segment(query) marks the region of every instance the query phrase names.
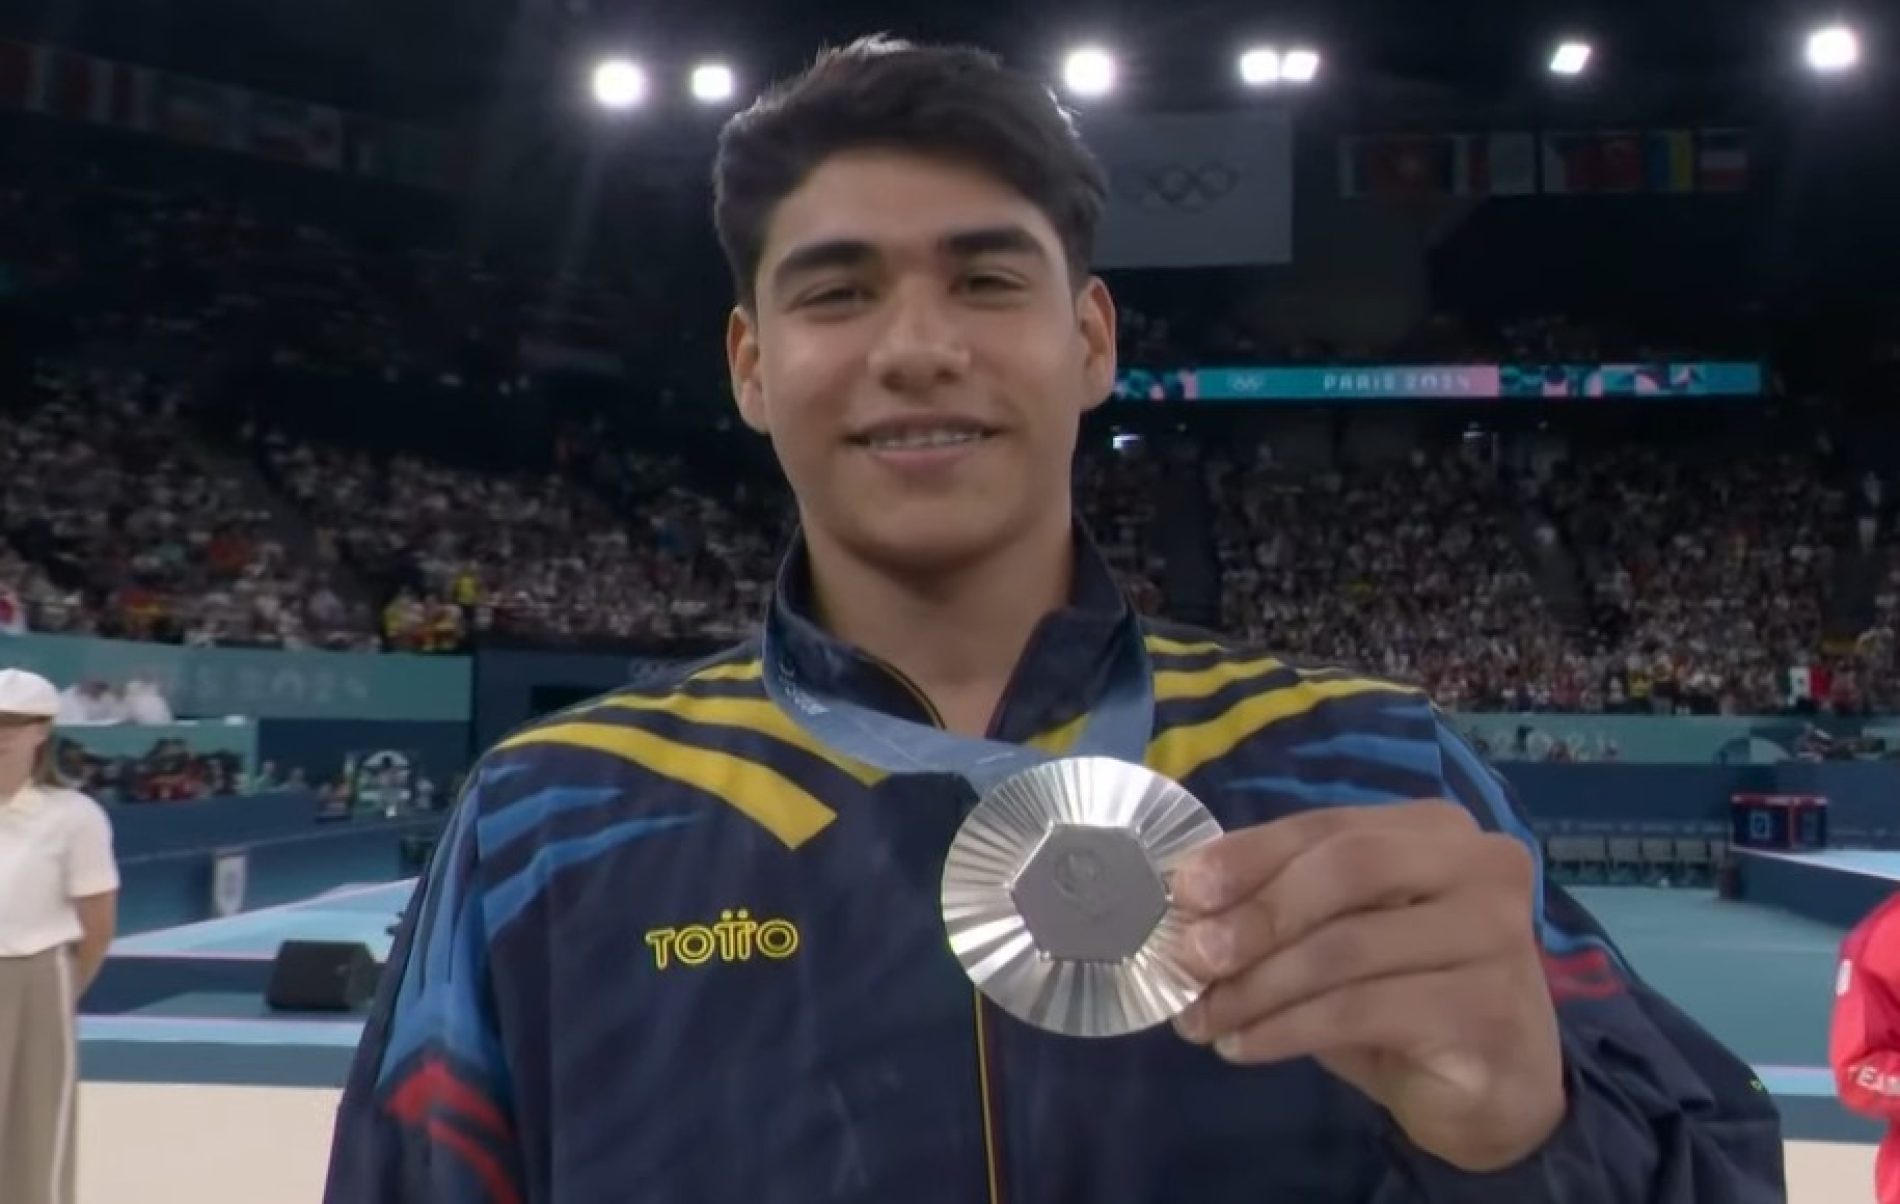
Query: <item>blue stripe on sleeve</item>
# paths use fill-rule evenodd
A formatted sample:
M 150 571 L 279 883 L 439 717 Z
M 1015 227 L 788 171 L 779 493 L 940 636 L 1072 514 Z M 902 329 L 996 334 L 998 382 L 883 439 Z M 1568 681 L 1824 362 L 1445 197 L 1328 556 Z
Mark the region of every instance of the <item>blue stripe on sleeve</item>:
M 508 845 L 538 827 L 554 814 L 596 806 L 620 796 L 624 791 L 615 787 L 549 786 L 509 803 L 503 808 L 477 820 L 479 844 L 484 857 L 492 857 Z
M 1334 806 L 1375 806 L 1405 801 L 1405 796 L 1385 790 L 1360 786 L 1351 782 L 1334 780 L 1310 781 L 1286 777 L 1258 777 L 1237 780 L 1227 784 L 1230 790 L 1285 796 L 1305 805 L 1317 807 Z
M 550 843 L 539 849 L 525 866 L 485 893 L 482 906 L 486 930 L 491 936 L 499 932 L 540 894 L 557 871 L 588 860 L 624 843 L 663 831 L 697 822 L 702 816 L 694 814 L 642 818 L 615 824 L 588 835 Z
M 1335 757 L 1361 760 L 1389 768 L 1430 776 L 1437 776 L 1441 763 L 1439 750 L 1431 741 L 1416 738 L 1361 734 L 1344 734 L 1300 745 L 1292 751 L 1297 758 Z

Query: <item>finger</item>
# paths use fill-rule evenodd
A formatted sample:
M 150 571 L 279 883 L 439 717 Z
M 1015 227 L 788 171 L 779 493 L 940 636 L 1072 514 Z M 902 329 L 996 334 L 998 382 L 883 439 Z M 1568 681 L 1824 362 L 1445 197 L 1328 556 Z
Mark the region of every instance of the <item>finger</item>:
M 1339 832 L 1372 829 L 1425 833 L 1450 829 L 1473 831 L 1476 823 L 1461 805 L 1430 800 L 1363 808 L 1338 807 L 1312 810 L 1228 833 L 1192 853 L 1175 868 L 1172 887 L 1173 902 L 1188 914 L 1210 914 L 1225 910 L 1258 891 L 1301 852 Z
M 1353 983 L 1285 1008 L 1223 1035 L 1213 1047 L 1227 1061 L 1245 1064 L 1263 1064 L 1353 1050 L 1402 1052 L 1442 1043 L 1466 1022 L 1458 1015 L 1465 1007 L 1472 988 L 1468 968 L 1401 975 Z
M 1532 873 L 1522 847 L 1508 837 L 1454 830 L 1421 834 L 1402 828 L 1361 828 L 1337 832 L 1299 855 L 1255 895 L 1223 913 L 1194 920 L 1187 929 L 1184 954 L 1189 969 L 1207 982 L 1222 979 L 1302 940 L 1320 927 L 1350 913 L 1423 904 L 1473 886 L 1503 887 L 1487 892 L 1523 914 L 1509 918 L 1523 928 L 1530 924 L 1529 892 Z
M 1340 917 L 1217 984 L 1181 1018 L 1178 1027 L 1184 1037 L 1204 1044 L 1241 1030 L 1276 1013 L 1361 982 L 1447 970 L 1483 961 L 1512 946 L 1518 925 L 1496 913 L 1502 910 L 1481 894 L 1467 893 L 1417 907 L 1356 913 Z

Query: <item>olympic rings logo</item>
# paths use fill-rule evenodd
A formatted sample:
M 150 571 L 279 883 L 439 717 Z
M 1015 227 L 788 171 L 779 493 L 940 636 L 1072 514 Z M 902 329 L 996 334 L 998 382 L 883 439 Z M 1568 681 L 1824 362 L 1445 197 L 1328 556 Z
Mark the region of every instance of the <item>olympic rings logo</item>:
M 1184 213 L 1204 212 L 1234 193 L 1242 182 L 1242 175 L 1233 165 L 1221 162 L 1206 162 L 1198 164 L 1170 163 L 1166 164 L 1140 163 L 1127 165 L 1116 173 L 1117 193 L 1122 199 L 1144 210 Z

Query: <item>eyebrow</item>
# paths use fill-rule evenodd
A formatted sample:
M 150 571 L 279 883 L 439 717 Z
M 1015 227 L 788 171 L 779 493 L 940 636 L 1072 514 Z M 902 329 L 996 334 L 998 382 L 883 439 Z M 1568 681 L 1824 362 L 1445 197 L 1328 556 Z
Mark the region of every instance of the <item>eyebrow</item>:
M 782 291 L 796 278 L 824 270 L 860 267 L 879 258 L 878 248 L 866 240 L 842 238 L 815 242 L 792 250 L 775 267 L 772 277 L 773 291 Z M 1047 260 L 1047 252 L 1030 231 L 1019 225 L 1006 224 L 952 232 L 941 237 L 936 244 L 937 254 L 949 260 L 966 260 L 986 255 L 1015 255 Z

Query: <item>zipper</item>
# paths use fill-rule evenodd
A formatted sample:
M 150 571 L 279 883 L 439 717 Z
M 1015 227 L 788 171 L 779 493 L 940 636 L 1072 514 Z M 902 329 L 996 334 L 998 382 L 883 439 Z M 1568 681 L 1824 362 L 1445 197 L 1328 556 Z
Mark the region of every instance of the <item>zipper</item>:
M 908 692 L 926 713 L 932 726 L 944 728 L 946 724 L 941 714 L 930 698 L 902 671 L 885 661 L 868 653 L 859 653 L 865 658 L 889 676 Z
M 988 1204 L 1002 1204 L 998 1131 L 993 1093 L 993 1077 L 990 1064 L 989 1035 L 985 1015 L 985 1002 L 980 992 L 972 988 L 974 1041 L 976 1048 L 985 1163 L 985 1176 Z M 902 671 L 877 657 L 863 654 L 907 691 L 928 715 L 931 725 L 940 729 L 946 726 L 940 712 L 926 694 Z
M 993 1083 L 990 1067 L 988 1027 L 985 1018 L 985 1002 L 980 992 L 973 990 L 974 1022 L 986 1168 L 986 1181 L 989 1204 L 1002 1204 L 1003 1197 L 1000 1179 L 1001 1168 L 998 1153 L 998 1132 L 994 1108 L 992 1103 Z

